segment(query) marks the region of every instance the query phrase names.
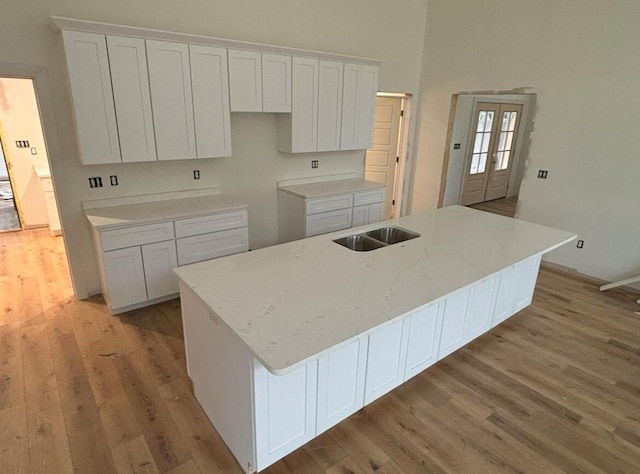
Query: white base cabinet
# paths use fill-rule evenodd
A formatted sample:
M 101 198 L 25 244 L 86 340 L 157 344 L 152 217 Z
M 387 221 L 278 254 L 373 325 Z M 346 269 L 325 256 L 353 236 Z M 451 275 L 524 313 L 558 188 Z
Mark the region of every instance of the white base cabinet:
M 172 270 L 179 266 L 241 252 L 248 250 L 248 220 L 246 208 L 207 215 L 141 225 L 132 225 L 101 230 L 93 229 L 95 247 L 103 295 L 112 315 L 175 297 L 179 292 L 177 279 Z
M 280 242 L 285 242 L 378 222 L 382 221 L 385 195 L 385 188 L 371 190 L 352 192 L 331 196 L 311 198 L 306 199 L 280 190 L 278 197 Z
M 251 351 L 182 280 L 180 286 L 188 373 L 193 383 L 195 396 L 219 433 L 246 473 L 261 471 L 305 443 L 477 337 L 519 310 L 524 302 L 531 301 L 541 257 L 536 255 L 396 318 L 366 333 L 327 350 L 314 359 L 302 362 L 283 374 L 273 374 L 264 367 Z

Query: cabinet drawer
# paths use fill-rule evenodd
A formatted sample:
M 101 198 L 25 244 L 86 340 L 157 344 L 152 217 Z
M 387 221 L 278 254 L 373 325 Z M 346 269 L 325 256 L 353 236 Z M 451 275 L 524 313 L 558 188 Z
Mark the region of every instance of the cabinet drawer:
M 317 235 L 350 228 L 352 225 L 352 208 L 317 214 L 306 217 L 306 237 Z
M 246 227 L 241 228 L 183 238 L 177 240 L 178 265 L 185 265 L 241 252 L 248 250 L 248 231 Z
M 347 194 L 329 197 L 310 199 L 306 200 L 306 214 L 308 215 L 335 210 L 351 208 L 353 205 L 353 194 Z
M 247 227 L 247 210 L 239 210 L 241 211 L 227 212 L 187 219 L 175 220 L 175 228 L 176 238 L 188 237 L 197 235 L 242 227 Z
M 102 250 L 106 251 L 157 242 L 174 239 L 174 235 L 173 222 L 163 222 L 160 223 L 122 228 L 111 230 L 107 230 L 100 232 Z
M 386 189 L 382 188 L 371 191 L 359 192 L 354 194 L 353 206 L 366 205 L 376 203 L 384 201 L 385 195 L 385 190 Z

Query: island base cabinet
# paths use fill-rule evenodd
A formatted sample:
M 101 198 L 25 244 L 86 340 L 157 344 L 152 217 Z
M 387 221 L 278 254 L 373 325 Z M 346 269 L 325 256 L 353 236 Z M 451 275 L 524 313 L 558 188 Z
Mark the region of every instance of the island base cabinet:
M 416 375 L 435 363 L 437 361 L 440 339 L 442 328 L 443 304 L 433 304 L 427 307 L 419 309 L 408 316 L 405 323 L 408 335 L 406 364 L 404 381 Z
M 318 360 L 318 386 L 317 409 L 317 435 L 323 432 L 349 416 L 364 406 L 364 392 L 368 342 L 367 337 L 353 341 L 329 353 Z
M 522 309 L 531 304 L 541 260 L 541 256 L 538 255 L 525 260 L 517 265 L 517 284 L 515 292 L 515 304 L 514 313 Z
M 262 470 L 312 439 L 316 436 L 317 361 L 312 362 L 283 375 L 274 375 L 258 362 L 254 360 L 253 369 L 253 377 L 256 451 L 257 471 Z
M 367 361 L 365 395 L 364 401 L 365 406 L 404 382 L 404 374 L 407 351 L 407 343 L 408 335 L 406 329 L 406 317 L 378 329 L 369 336 L 369 344 Z

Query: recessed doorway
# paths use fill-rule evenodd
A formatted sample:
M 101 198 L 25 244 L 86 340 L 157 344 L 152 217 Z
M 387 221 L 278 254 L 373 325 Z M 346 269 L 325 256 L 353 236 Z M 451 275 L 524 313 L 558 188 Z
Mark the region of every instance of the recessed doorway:
M 532 93 L 504 93 L 496 94 L 466 93 L 452 95 L 446 150 L 443 163 L 439 207 L 459 204 L 510 216 L 516 216 L 519 190 L 529 149 L 536 95 Z

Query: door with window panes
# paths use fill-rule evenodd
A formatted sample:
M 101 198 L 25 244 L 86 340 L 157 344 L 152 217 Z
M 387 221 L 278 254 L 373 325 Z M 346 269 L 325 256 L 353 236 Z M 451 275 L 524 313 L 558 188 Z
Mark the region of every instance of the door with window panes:
M 520 104 L 505 104 L 478 102 L 474 114 L 475 119 L 472 127 L 473 137 L 466 170 L 461 202 L 462 205 L 469 205 L 485 201 L 506 197 L 511 170 L 514 157 L 517 134 L 522 108 Z

